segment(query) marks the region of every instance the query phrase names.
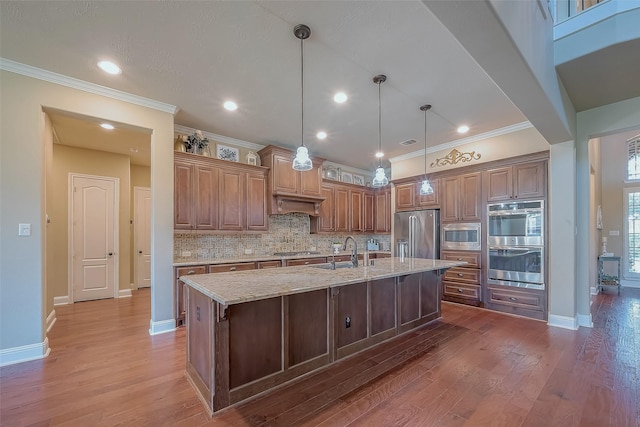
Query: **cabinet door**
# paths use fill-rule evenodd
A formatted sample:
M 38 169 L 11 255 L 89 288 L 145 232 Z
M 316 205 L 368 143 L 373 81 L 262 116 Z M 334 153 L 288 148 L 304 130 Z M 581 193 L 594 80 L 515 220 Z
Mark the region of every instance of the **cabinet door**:
M 303 195 L 310 196 L 321 196 L 322 179 L 321 166 L 314 163 L 311 170 L 302 172 L 298 172 L 299 174 L 300 186 L 299 193 Z M 288 167 L 291 169 L 291 166 Z
M 390 192 L 387 190 L 378 190 L 375 195 L 375 226 L 374 233 L 390 233 L 390 220 L 391 216 L 390 197 Z
M 349 191 L 350 195 L 349 197 L 350 201 L 350 212 L 349 219 L 350 217 L 349 231 L 361 232 L 364 229 L 363 224 L 363 195 L 362 191 L 351 190 Z
M 420 286 L 421 290 L 420 296 L 421 314 L 421 319 L 431 320 L 439 317 L 439 311 L 441 296 L 441 288 L 440 277 L 437 271 L 428 271 L 421 274 L 421 282 Z
M 293 169 L 292 168 L 292 158 L 279 155 L 273 155 L 273 170 L 271 170 L 273 182 L 273 191 L 277 192 L 296 193 L 298 189 L 299 172 Z
M 400 184 L 395 186 L 396 205 L 396 211 L 406 210 L 410 210 L 414 208 L 415 202 L 416 187 L 415 183 L 411 182 L 411 183 Z
M 195 166 L 196 183 L 195 200 L 194 199 L 195 209 L 195 228 L 205 230 L 214 230 L 218 228 L 218 169 L 210 166 Z
M 194 171 L 194 167 L 188 163 L 174 162 L 174 229 L 191 229 L 195 226 L 194 211 L 194 179 L 193 175 Z
M 345 188 L 335 188 L 335 211 L 336 215 L 335 220 L 335 231 L 348 231 L 349 223 L 349 191 Z
M 514 186 L 514 198 L 527 199 L 541 198 L 545 197 L 545 178 L 546 170 L 544 161 L 518 165 L 513 166 Z
M 268 221 L 266 201 L 266 179 L 264 175 L 260 174 L 247 174 L 246 211 L 246 229 L 254 231 L 264 231 L 268 230 Z
M 459 191 L 458 178 L 456 177 L 442 178 L 442 188 L 443 190 L 441 208 L 441 222 L 456 221 L 459 219 L 458 213 L 459 209 Z
M 460 211 L 459 215 L 460 219 L 466 221 L 470 220 L 479 221 L 481 218 L 481 172 L 463 175 L 459 177 L 460 183 L 460 196 L 461 198 L 459 202 Z
M 322 186 L 322 196 L 326 199 L 320 204 L 319 217 L 315 220 L 317 225 L 315 231 L 318 232 L 330 232 L 335 230 L 335 211 L 334 188 L 329 186 Z
M 424 208 L 429 207 L 435 207 L 439 206 L 439 189 L 440 179 L 434 179 L 429 181 L 433 189 L 433 193 L 429 195 L 420 195 L 419 190 L 421 186 L 421 182 L 416 183 L 417 205 Z
M 363 282 L 337 288 L 336 307 L 336 347 L 341 348 L 348 345 L 367 338 L 368 333 L 367 302 L 367 282 Z
M 199 266 L 177 267 L 175 269 L 175 279 L 176 277 L 174 292 L 175 312 L 176 326 L 182 326 L 186 321 L 186 308 L 184 294 L 184 283 L 179 278 L 183 276 L 198 274 L 206 274 L 206 266 L 200 265 Z
M 363 193 L 363 224 L 365 232 L 374 232 L 375 213 L 374 206 L 375 208 L 374 199 L 374 195 L 368 191 Z
M 487 184 L 488 191 L 487 196 L 487 201 L 490 202 L 508 200 L 512 197 L 513 191 L 512 185 L 513 181 L 512 172 L 512 167 L 510 166 L 490 170 L 486 172 Z
M 220 230 L 242 230 L 244 226 L 244 213 L 245 173 L 233 170 L 226 170 L 220 169 L 219 174 L 219 198 L 225 202 L 220 204 L 219 227 Z

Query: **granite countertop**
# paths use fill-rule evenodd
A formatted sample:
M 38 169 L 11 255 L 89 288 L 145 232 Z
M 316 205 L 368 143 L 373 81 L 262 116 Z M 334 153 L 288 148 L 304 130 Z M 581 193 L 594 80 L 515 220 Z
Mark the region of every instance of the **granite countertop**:
M 228 305 L 287 295 L 306 292 L 374 280 L 427 271 L 446 269 L 467 264 L 466 262 L 450 261 L 415 258 L 406 258 L 402 261 L 398 258 L 383 258 L 374 260 L 374 266 L 361 266 L 357 268 L 341 268 L 334 270 L 325 269 L 314 266 L 285 267 L 273 269 L 265 269 L 184 276 L 179 277 L 185 284 L 203 293 L 221 304 Z
M 315 253 L 300 251 L 302 254 L 285 256 L 271 255 L 253 255 L 234 258 L 178 258 L 174 259 L 173 266 L 178 267 L 198 265 L 210 265 L 236 263 L 264 261 L 279 260 L 298 259 L 320 257 L 330 257 L 335 254 L 331 252 L 323 252 Z M 375 251 L 368 251 L 370 254 L 375 253 L 391 254 L 391 251 L 373 250 Z M 351 251 L 342 251 L 335 256 L 351 255 Z M 363 254 L 365 251 L 358 251 L 358 254 Z

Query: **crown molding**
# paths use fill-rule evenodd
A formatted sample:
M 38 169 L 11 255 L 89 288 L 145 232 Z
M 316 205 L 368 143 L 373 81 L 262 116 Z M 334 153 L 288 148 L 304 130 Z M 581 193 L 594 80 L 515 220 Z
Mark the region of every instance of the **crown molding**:
M 446 150 L 458 147 L 462 145 L 468 144 L 484 140 L 527 129 L 534 126 L 528 121 L 523 122 L 497 129 L 484 133 L 457 140 L 451 141 L 447 143 L 434 146 L 427 149 L 426 153 L 434 153 L 442 150 Z M 418 157 L 425 156 L 425 149 L 412 152 L 391 158 L 388 160 L 392 163 Z
M 209 139 L 218 142 L 224 143 L 245 148 L 252 150 L 258 151 L 266 146 L 254 143 L 217 134 L 205 131 L 201 131 L 204 136 Z M 196 129 L 190 127 L 174 124 L 174 132 L 180 134 L 189 135 L 196 131 Z
M 35 67 L 20 63 L 4 58 L 0 58 L 0 69 L 33 78 L 68 87 L 90 93 L 149 108 L 174 115 L 178 112 L 179 107 L 169 104 L 110 88 L 70 77 Z

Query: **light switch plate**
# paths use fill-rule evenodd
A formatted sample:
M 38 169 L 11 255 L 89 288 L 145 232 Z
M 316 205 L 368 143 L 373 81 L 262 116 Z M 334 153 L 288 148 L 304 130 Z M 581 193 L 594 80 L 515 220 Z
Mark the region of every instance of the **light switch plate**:
M 609 236 L 619 236 L 620 234 L 619 230 L 610 230 L 609 232 Z
M 253 250 L 251 249 L 245 249 L 244 251 L 245 255 L 251 255 L 253 252 Z
M 19 224 L 19 236 L 30 236 L 31 234 L 31 224 Z

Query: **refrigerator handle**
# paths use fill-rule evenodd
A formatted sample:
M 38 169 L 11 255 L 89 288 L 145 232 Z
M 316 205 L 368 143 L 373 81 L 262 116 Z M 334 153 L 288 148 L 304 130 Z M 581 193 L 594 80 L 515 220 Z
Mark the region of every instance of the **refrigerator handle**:
M 409 236 L 408 253 L 408 257 L 412 258 L 415 257 L 415 251 L 416 237 L 415 235 L 416 231 L 416 223 L 417 217 L 414 215 L 409 215 Z

